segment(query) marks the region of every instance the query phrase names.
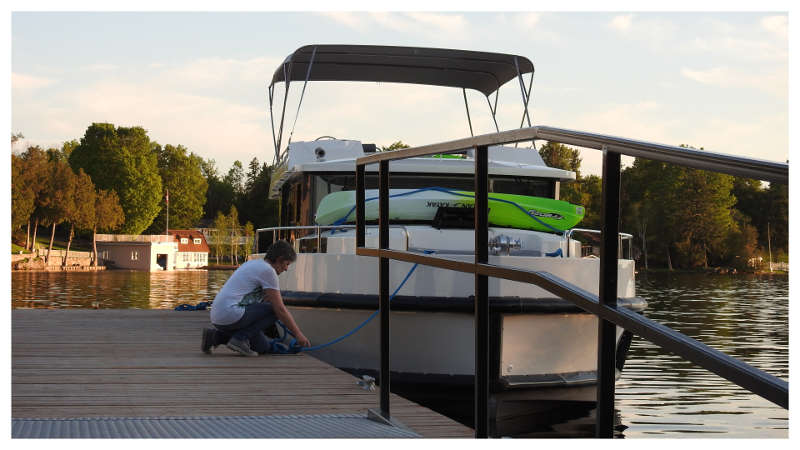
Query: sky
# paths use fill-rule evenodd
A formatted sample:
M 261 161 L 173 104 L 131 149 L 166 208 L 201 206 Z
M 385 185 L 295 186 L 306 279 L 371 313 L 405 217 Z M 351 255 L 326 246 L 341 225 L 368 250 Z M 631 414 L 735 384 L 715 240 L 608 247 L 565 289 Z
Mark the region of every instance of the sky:
M 64 141 L 81 138 L 92 122 L 109 122 L 119 126 L 143 126 L 157 143 L 181 145 L 204 158 L 213 159 L 224 174 L 236 160 L 271 162 L 274 153 L 266 90 L 274 70 L 293 50 L 308 44 L 369 44 L 450 48 L 517 54 L 531 59 L 535 67 L 531 105 L 533 124 L 575 129 L 675 145 L 685 144 L 712 151 L 775 161 L 789 159 L 788 14 L 784 12 L 376 12 L 11 12 L 11 131 L 26 136 L 12 151 L 23 151 L 28 145 L 59 146 Z M 312 82 L 307 87 L 292 138 L 294 142 L 326 135 L 386 145 L 398 140 L 414 146 L 456 139 L 470 135 L 460 89 L 397 84 Z M 501 129 L 519 128 L 522 111 L 519 86 L 515 79 L 500 89 L 498 120 Z M 475 135 L 494 131 L 484 95 L 474 92 L 468 94 Z M 302 83 L 292 83 L 286 113 L 288 134 L 294 121 Z M 582 172 L 600 174 L 601 162 L 599 151 L 583 150 Z M 275 90 L 282 99 L 283 85 Z

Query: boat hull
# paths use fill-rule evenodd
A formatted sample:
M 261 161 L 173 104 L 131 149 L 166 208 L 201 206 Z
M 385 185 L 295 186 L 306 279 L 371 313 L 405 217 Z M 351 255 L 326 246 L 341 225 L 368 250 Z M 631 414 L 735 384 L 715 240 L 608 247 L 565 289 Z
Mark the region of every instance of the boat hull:
M 491 312 L 490 371 L 493 390 L 498 391 L 591 385 L 596 383 L 597 318 L 590 314 L 577 312 L 535 313 L 513 313 Z M 421 311 L 401 311 L 391 312 L 390 341 L 390 364 L 393 382 L 450 387 L 471 385 L 474 381 L 474 316 L 467 312 Z M 376 374 L 380 366 L 379 320 L 371 320 L 356 333 L 333 345 L 309 353 L 338 368 L 357 374 Z M 288 307 L 314 346 L 329 342 L 347 333 L 368 319 L 374 310 L 293 306 Z M 622 333 L 621 328 L 617 333 L 618 341 Z

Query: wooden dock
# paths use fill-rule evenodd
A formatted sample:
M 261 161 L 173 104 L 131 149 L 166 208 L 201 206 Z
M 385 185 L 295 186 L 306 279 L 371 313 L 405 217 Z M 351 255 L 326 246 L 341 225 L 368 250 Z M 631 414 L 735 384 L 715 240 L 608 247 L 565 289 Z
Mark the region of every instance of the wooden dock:
M 358 387 L 356 378 L 306 354 L 242 357 L 220 345 L 211 356 L 200 352 L 201 328 L 208 325 L 208 311 L 134 310 L 12 310 L 12 418 L 148 417 L 203 416 L 261 416 L 315 414 L 365 414 L 368 409 L 378 409 L 378 394 Z M 425 438 L 452 438 L 473 437 L 473 430 L 424 407 L 393 394 L 391 399 L 392 417 Z

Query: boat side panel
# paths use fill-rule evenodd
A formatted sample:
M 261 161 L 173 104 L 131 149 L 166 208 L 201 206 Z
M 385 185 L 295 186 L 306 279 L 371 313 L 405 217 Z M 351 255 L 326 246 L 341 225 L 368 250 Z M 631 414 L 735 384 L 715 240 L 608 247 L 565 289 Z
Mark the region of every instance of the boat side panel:
M 291 291 L 369 294 L 377 294 L 377 262 L 374 258 L 349 254 L 304 254 L 300 253 L 294 266 L 279 276 L 282 289 Z M 590 292 L 597 293 L 599 281 L 598 277 L 599 261 L 594 259 L 501 256 L 490 256 L 489 263 L 546 271 Z M 473 275 L 425 266 L 418 267 L 397 295 L 428 297 L 467 297 L 474 294 Z M 492 278 L 489 281 L 489 296 L 495 296 L 533 298 L 537 297 L 552 298 L 552 294 L 534 285 Z M 618 273 L 619 297 L 635 297 L 633 261 L 620 259 Z M 410 271 L 413 265 L 405 262 L 390 261 L 390 288 L 392 293 Z M 449 255 L 453 260 L 472 261 L 468 255 Z

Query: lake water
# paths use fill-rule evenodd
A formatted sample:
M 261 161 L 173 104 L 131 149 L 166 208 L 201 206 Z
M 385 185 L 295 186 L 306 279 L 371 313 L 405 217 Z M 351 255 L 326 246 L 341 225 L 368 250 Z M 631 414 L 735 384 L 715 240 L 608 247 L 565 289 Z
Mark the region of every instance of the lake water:
M 619 436 L 627 438 L 735 437 L 787 438 L 789 412 L 639 338 L 634 338 L 623 375 L 616 388 L 616 406 L 619 424 Z M 678 274 L 659 273 L 638 276 L 636 293 L 649 301 L 647 316 L 771 374 L 788 380 L 788 315 L 789 311 L 788 278 L 777 276 Z M 184 271 L 166 272 L 103 271 L 90 273 L 12 272 L 12 308 L 119 308 L 170 309 L 177 305 L 211 300 L 232 271 Z M 593 411 L 560 412 L 565 417 L 562 423 L 523 436 L 591 436 Z

